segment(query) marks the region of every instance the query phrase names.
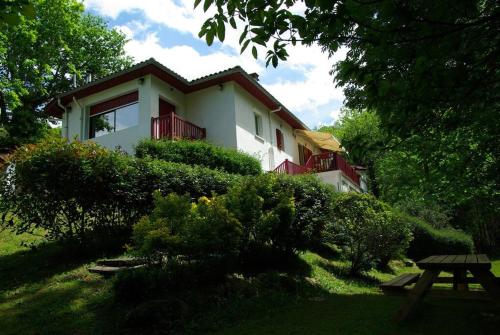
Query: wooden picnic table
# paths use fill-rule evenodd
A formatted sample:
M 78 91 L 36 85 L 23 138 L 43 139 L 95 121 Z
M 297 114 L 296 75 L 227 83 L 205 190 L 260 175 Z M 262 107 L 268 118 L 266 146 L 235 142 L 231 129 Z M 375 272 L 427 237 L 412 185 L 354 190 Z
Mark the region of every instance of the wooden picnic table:
M 495 300 L 500 301 L 500 287 L 498 280 L 491 271 L 491 262 L 485 254 L 472 254 L 470 255 L 439 255 L 431 256 L 417 262 L 417 266 L 424 270 L 414 287 L 409 293 L 407 300 L 401 306 L 395 316 L 395 321 L 403 321 L 418 302 L 432 286 L 435 282 L 444 282 L 439 275 L 442 271 L 453 272 L 453 288 L 458 291 L 468 290 L 468 283 L 476 280 L 489 294 Z M 475 280 L 470 280 L 467 276 L 467 271 L 473 275 Z

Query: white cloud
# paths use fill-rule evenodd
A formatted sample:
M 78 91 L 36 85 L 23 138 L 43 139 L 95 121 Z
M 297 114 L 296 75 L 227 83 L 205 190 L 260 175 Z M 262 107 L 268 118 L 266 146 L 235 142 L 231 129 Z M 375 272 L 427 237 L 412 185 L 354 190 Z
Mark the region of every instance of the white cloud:
M 263 68 L 254 60 L 247 57 L 240 57 L 220 52 L 214 52 L 207 55 L 202 55 L 192 47 L 187 45 L 178 45 L 171 47 L 164 47 L 160 45 L 158 37 L 155 33 L 151 33 L 143 40 L 132 39 L 126 46 L 127 53 L 133 56 L 138 62 L 149 58 L 153 56 L 157 61 L 170 68 L 184 77 L 190 80 L 215 72 L 223 70 L 237 65 L 241 66 L 250 72 L 260 72 Z
M 115 19 L 122 13 L 141 11 L 144 16 L 144 22 L 135 20 L 116 27 L 130 39 L 125 50 L 138 61 L 153 57 L 163 64 L 187 78 L 192 79 L 237 65 L 242 66 L 247 72 L 259 72 L 262 76 L 265 69 L 262 60 L 256 62 L 249 52 L 239 56 L 239 31 L 227 28 L 226 39 L 221 48 L 213 48 L 214 51 L 206 55 L 201 54 L 189 44 L 190 38 L 186 36 L 186 43 L 166 48 L 154 31 L 154 26 L 158 24 L 190 35 L 197 40 L 199 29 L 210 13 L 204 13 L 201 8 L 193 10 L 193 0 L 124 0 L 86 0 L 85 5 L 101 14 Z M 329 72 L 333 63 L 345 55 L 345 50 L 338 51 L 331 59 L 317 46 L 297 46 L 289 48 L 290 58 L 278 66 L 286 70 L 300 71 L 304 76 L 295 80 L 277 78 L 264 86 L 287 107 L 300 116 L 311 126 L 317 126 L 317 121 L 329 115 L 333 118 L 339 113 L 335 111 L 321 115 L 320 108 L 333 103 L 337 104 L 344 99 L 342 90 L 336 87 Z M 293 10 L 299 12 L 304 8 L 297 8 Z M 140 38 L 138 34 L 146 32 Z

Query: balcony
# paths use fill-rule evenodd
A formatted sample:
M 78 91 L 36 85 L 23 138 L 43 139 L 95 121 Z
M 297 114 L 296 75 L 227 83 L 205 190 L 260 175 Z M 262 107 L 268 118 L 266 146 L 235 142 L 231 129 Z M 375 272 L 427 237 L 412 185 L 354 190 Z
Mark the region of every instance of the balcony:
M 285 173 L 293 175 L 307 173 L 307 172 L 316 173 L 339 170 L 343 172 L 352 182 L 358 186 L 360 186 L 360 177 L 354 168 L 349 165 L 343 157 L 334 152 L 324 152 L 324 153 L 313 155 L 309 158 L 305 165 L 298 165 L 288 160 L 286 160 L 273 170 L 278 173 Z
M 206 129 L 200 127 L 184 119 L 172 112 L 167 113 L 167 114 L 151 119 L 151 135 L 153 139 L 160 139 L 164 138 L 171 139 L 183 139 L 202 140 L 206 138 Z

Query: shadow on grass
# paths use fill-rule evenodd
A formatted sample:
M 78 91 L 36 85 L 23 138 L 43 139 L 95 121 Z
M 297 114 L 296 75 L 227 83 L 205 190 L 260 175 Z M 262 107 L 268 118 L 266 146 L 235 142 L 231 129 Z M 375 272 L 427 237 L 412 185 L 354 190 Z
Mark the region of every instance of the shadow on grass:
M 323 258 L 329 260 L 340 260 L 341 256 L 341 251 L 337 246 L 327 243 L 319 243 L 311 247 L 311 251 L 314 252 Z
M 319 266 L 337 277 L 337 278 L 349 281 L 350 282 L 354 282 L 362 285 L 371 286 L 375 286 L 380 285 L 381 281 L 373 276 L 365 273 L 357 274 L 359 275 L 354 276 L 349 273 L 349 269 L 347 266 L 343 266 L 337 265 L 332 262 L 327 261 L 323 260 L 319 260 L 315 262 Z
M 2 334 L 85 334 L 114 333 L 119 319 L 120 306 L 115 306 L 106 284 L 102 279 L 95 277 L 85 278 L 83 274 L 79 277 L 74 274 L 67 274 L 62 276 L 49 285 L 35 284 L 21 287 L 10 293 L 0 297 L 2 302 L 0 306 L 0 327 Z
M 61 244 L 53 242 L 48 242 L 38 245 L 36 249 L 30 250 L 24 250 L 5 255 L 0 256 L 0 292 L 7 291 L 23 285 L 39 282 L 52 276 L 72 270 L 101 256 L 106 255 L 114 255 L 120 252 L 119 250 L 109 251 L 96 250 L 91 248 L 75 248 L 75 246 Z
M 239 321 L 217 333 L 218 334 L 365 334 L 375 335 L 380 334 L 397 334 L 401 335 L 410 334 L 469 334 L 473 333 L 488 334 L 496 334 L 500 325 L 500 315 L 493 305 L 470 301 L 442 300 L 424 300 L 407 321 L 397 324 L 392 321 L 392 317 L 403 301 L 403 297 L 393 297 L 377 295 L 343 295 L 329 294 L 322 300 L 315 301 L 304 299 L 282 306 L 262 305 L 256 306 L 257 313 L 242 315 L 243 321 Z M 241 320 L 232 308 L 231 320 Z

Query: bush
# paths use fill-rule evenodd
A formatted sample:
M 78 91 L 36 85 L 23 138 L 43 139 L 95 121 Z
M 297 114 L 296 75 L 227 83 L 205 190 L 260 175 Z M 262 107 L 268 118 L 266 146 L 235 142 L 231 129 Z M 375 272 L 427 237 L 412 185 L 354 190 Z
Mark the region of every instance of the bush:
M 246 175 L 257 175 L 262 173 L 261 163 L 255 158 L 245 153 L 230 149 L 221 147 L 202 141 L 192 141 L 182 140 L 178 141 L 164 140 L 151 140 L 143 140 L 136 146 L 136 156 L 140 158 L 150 157 L 156 159 L 172 162 L 182 163 L 190 165 L 199 165 L 214 169 L 219 169 L 231 173 Z
M 451 228 L 436 229 L 429 224 L 420 219 L 403 214 L 402 219 L 409 223 L 412 228 L 414 237 L 408 249 L 407 256 L 417 261 L 432 255 L 459 254 L 469 254 L 474 252 L 474 246 L 472 238 L 464 232 Z
M 331 197 L 333 196 L 333 189 L 322 183 L 316 178 L 312 176 L 300 177 L 293 177 L 285 175 L 267 174 L 256 177 L 247 177 L 230 189 L 225 198 L 226 206 L 240 221 L 243 225 L 243 248 L 245 253 L 262 254 L 262 249 L 268 247 L 285 254 L 300 250 L 304 250 L 317 241 L 325 224 L 330 218 Z
M 350 270 L 351 274 L 357 274 L 362 271 L 370 269 L 376 261 L 385 266 L 391 258 L 401 256 L 406 249 L 411 238 L 410 224 L 398 219 L 389 206 L 368 194 L 350 193 L 342 193 L 335 198 L 333 208 L 333 224 L 326 228 L 327 235 L 331 242 L 339 243 L 344 250 L 345 256 L 351 262 Z
M 50 139 L 35 145 L 28 145 L 20 148 L 12 155 L 10 168 L 0 176 L 0 211 L 11 214 L 3 220 L 13 224 L 12 216 L 19 218 L 13 228 L 20 233 L 39 228 L 46 229 L 51 239 L 87 241 L 97 236 L 103 241 L 110 237 L 120 236 L 125 239 L 129 237 L 130 227 L 153 208 L 152 192 L 159 189 L 164 195 L 173 192 L 182 192 L 197 197 L 214 193 L 224 193 L 240 177 L 201 167 L 193 167 L 181 164 L 158 161 L 136 159 L 118 152 L 107 150 L 92 142 L 68 142 L 63 139 Z
M 184 260 L 193 260 L 202 261 L 212 258 L 227 258 L 238 254 L 241 234 L 241 224 L 224 206 L 220 199 L 215 197 L 211 199 L 204 197 L 200 198 L 197 203 L 191 203 L 190 198 L 172 193 L 164 198 L 157 191 L 154 196 L 155 208 L 151 214 L 142 218 L 133 228 L 133 240 L 137 251 L 143 256 L 153 259 L 156 263 L 160 263 L 164 260 L 171 260 L 179 256 L 184 256 Z
M 153 190 L 160 190 L 163 195 L 171 193 L 188 194 L 194 199 L 204 196 L 209 196 L 213 194 L 223 194 L 242 177 L 239 176 L 199 166 L 191 166 L 183 164 L 167 162 L 159 160 L 143 159 L 137 159 L 132 162 L 134 165 L 136 174 L 133 178 L 134 188 L 138 197 L 146 199 L 148 204 L 145 213 L 150 212 L 153 207 L 152 194 Z
M 90 232 L 108 236 L 115 235 L 117 231 L 126 229 L 142 210 L 134 204 L 129 176 L 134 174 L 134 169 L 129 163 L 129 159 L 119 153 L 106 150 L 96 144 L 75 142 L 68 143 L 62 139 L 53 139 L 34 145 L 24 146 L 15 151 L 10 160 L 12 164 L 2 176 L 1 185 L 2 211 L 11 213 L 19 218 L 14 228 L 19 232 L 31 231 L 35 228 L 42 228 L 48 232 L 50 238 L 66 240 L 71 239 L 81 240 L 88 236 Z

